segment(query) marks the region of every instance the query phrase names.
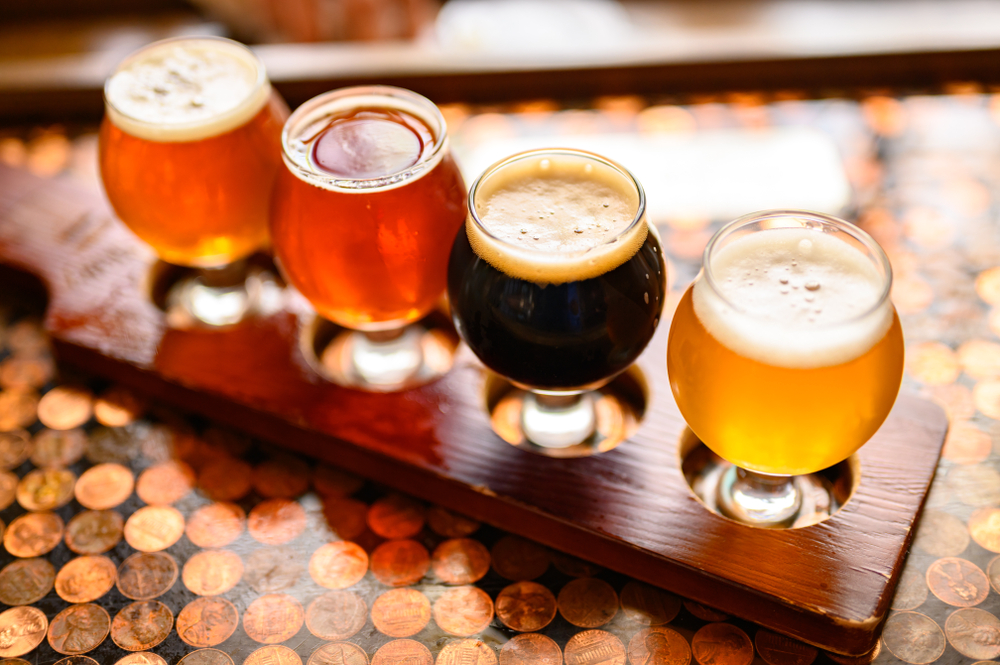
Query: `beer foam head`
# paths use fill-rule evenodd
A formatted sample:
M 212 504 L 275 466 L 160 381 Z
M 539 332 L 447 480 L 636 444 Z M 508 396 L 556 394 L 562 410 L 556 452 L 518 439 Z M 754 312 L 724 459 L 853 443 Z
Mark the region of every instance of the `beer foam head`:
M 474 186 L 471 203 L 474 213 L 467 219 L 466 230 L 473 251 L 495 268 L 511 276 L 539 283 L 561 283 L 596 277 L 628 261 L 644 243 L 648 229 L 644 216 L 644 195 L 638 182 L 624 169 L 595 155 L 569 150 L 540 150 L 514 156 L 490 168 Z
M 271 90 L 262 63 L 249 49 L 238 43 L 220 38 L 179 38 L 154 43 L 129 56 L 105 84 L 106 111 L 111 122 L 128 134 L 153 141 L 168 142 L 194 141 L 212 137 L 235 129 L 252 119 L 267 101 Z
M 861 249 L 819 228 L 793 227 L 761 230 L 738 237 L 708 254 L 710 263 L 695 284 L 692 297 L 697 317 L 713 337 L 740 355 L 771 365 L 795 368 L 823 367 L 847 362 L 865 353 L 885 335 L 894 317 L 885 291 L 888 279 Z

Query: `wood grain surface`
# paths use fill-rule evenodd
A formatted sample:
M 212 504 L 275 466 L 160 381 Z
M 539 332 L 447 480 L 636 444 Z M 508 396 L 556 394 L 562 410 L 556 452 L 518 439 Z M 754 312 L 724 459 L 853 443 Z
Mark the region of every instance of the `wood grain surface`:
M 102 195 L 66 181 L 47 181 L 0 166 L 0 263 L 38 276 L 50 293 L 46 321 L 61 359 L 131 385 L 150 394 L 392 486 L 832 651 L 860 655 L 874 646 L 934 471 L 948 423 L 941 409 L 924 400 L 902 395 L 885 425 L 858 454 L 861 475 L 852 498 L 838 514 L 819 525 L 793 530 L 764 530 L 742 526 L 708 512 L 691 493 L 681 473 L 677 445 L 686 427 L 672 400 L 665 368 L 666 321 L 638 363 L 651 389 L 646 417 L 636 435 L 609 453 L 585 459 L 559 460 L 536 456 L 508 445 L 491 431 L 483 405 L 484 369 L 463 345 L 453 371 L 433 385 L 399 394 L 375 395 L 340 388 L 317 377 L 299 351 L 298 332 L 310 315 L 299 297 L 289 293 L 281 311 L 227 330 L 181 331 L 167 328 L 161 311 L 148 299 L 148 275 L 156 257 L 112 215 Z M 1 282 L 20 289 L 14 273 L 0 273 Z

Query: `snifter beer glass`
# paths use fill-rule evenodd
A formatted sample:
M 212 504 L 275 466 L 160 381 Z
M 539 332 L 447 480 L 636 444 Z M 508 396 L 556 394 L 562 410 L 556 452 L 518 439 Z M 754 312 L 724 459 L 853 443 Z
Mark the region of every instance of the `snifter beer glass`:
M 288 112 L 283 100 L 271 88 L 262 63 L 248 48 L 230 40 L 213 37 L 175 38 L 150 44 L 124 59 L 105 84 L 105 116 L 100 131 L 100 169 L 105 191 L 117 215 L 134 233 L 151 246 L 165 263 L 201 269 L 193 278 L 177 283 L 167 298 L 200 322 L 218 325 L 236 323 L 253 304 L 245 285 L 246 271 L 235 263 L 269 244 L 267 227 L 270 189 L 280 163 L 280 131 Z
M 305 103 L 290 116 L 282 134 L 283 167 L 276 180 L 271 220 L 273 246 L 285 277 L 308 299 L 319 315 L 348 330 L 333 345 L 346 350 L 333 356 L 343 359 L 336 368 L 324 359 L 329 378 L 347 385 L 375 391 L 399 390 L 433 378 L 439 372 L 424 352 L 425 327 L 414 323 L 435 309 L 444 291 L 449 247 L 464 220 L 465 183 L 449 151 L 445 121 L 433 103 L 414 92 L 387 86 L 349 87 L 324 94 Z
M 517 436 L 497 430 L 507 441 L 545 455 L 565 457 L 592 454 L 599 439 L 596 391 L 630 366 L 652 337 L 662 312 L 666 288 L 666 271 L 659 238 L 645 216 L 645 194 L 639 182 L 625 168 L 594 154 L 565 148 L 522 152 L 489 167 L 470 189 L 466 227 L 456 237 L 449 264 L 448 293 L 454 321 L 462 338 L 485 365 L 523 390 Z
M 715 495 L 719 510 L 738 521 L 761 526 L 786 526 L 796 523 L 805 493 L 817 485 L 808 475 L 847 459 L 875 433 L 890 412 L 901 382 L 904 352 L 901 327 L 890 299 L 891 267 L 883 251 L 869 235 L 847 222 L 818 213 L 780 210 L 750 214 L 722 228 L 706 246 L 702 271 L 680 301 L 671 325 L 667 358 L 671 389 L 692 432 L 713 451 L 733 464 L 722 475 Z

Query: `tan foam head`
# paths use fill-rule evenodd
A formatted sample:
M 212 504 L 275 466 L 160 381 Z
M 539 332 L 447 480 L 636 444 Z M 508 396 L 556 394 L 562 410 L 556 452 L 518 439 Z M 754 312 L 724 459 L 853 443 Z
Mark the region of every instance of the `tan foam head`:
M 111 122 L 128 134 L 153 141 L 168 142 L 194 141 L 212 137 L 238 128 L 254 117 L 267 101 L 271 89 L 262 63 L 247 47 L 229 40 L 220 38 L 181 38 L 156 42 L 129 56 L 108 80 L 105 86 L 106 112 Z
M 495 268 L 511 276 L 539 283 L 561 283 L 597 277 L 627 262 L 644 244 L 648 230 L 644 217 L 644 203 L 641 187 L 627 171 L 595 155 L 574 151 L 534 151 L 513 157 L 489 169 L 474 187 L 472 204 L 478 221 L 471 214 L 465 227 L 473 251 Z
M 799 227 L 766 229 L 735 238 L 712 255 L 711 267 L 712 285 L 702 275 L 694 284 L 693 299 L 696 315 L 712 336 L 737 353 L 767 364 L 796 368 L 829 366 L 849 361 L 865 353 L 884 336 L 892 322 L 892 309 L 888 299 L 880 302 L 887 281 L 864 253 L 845 241 L 816 229 Z

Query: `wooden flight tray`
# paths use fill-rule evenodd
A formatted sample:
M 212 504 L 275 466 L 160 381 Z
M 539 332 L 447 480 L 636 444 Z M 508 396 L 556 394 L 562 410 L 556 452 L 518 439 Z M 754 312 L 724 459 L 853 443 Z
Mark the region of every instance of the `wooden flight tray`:
M 885 424 L 856 457 L 861 472 L 850 499 L 838 513 L 820 524 L 792 530 L 767 530 L 743 526 L 709 512 L 693 495 L 682 473 L 678 449 L 687 429 L 671 397 L 664 357 L 669 324 L 665 320 L 637 364 L 649 385 L 645 418 L 632 438 L 610 452 L 582 459 L 552 459 L 514 448 L 492 432 L 485 409 L 485 371 L 467 348 L 460 346 L 452 372 L 433 384 L 398 394 L 372 394 L 343 389 L 320 378 L 304 359 L 299 344 L 302 313 L 288 303 L 270 315 L 221 331 L 168 329 L 164 314 L 149 298 L 148 281 L 156 257 L 115 219 L 101 193 L 66 180 L 46 180 L 0 166 L 0 262 L 39 277 L 49 290 L 46 324 L 60 359 L 274 442 L 333 463 L 364 476 L 831 651 L 856 655 L 869 651 L 877 641 L 920 512 L 934 474 L 948 423 L 941 409 L 924 400 L 902 395 Z M 0 284 L 17 284 L 16 271 L 7 271 Z

